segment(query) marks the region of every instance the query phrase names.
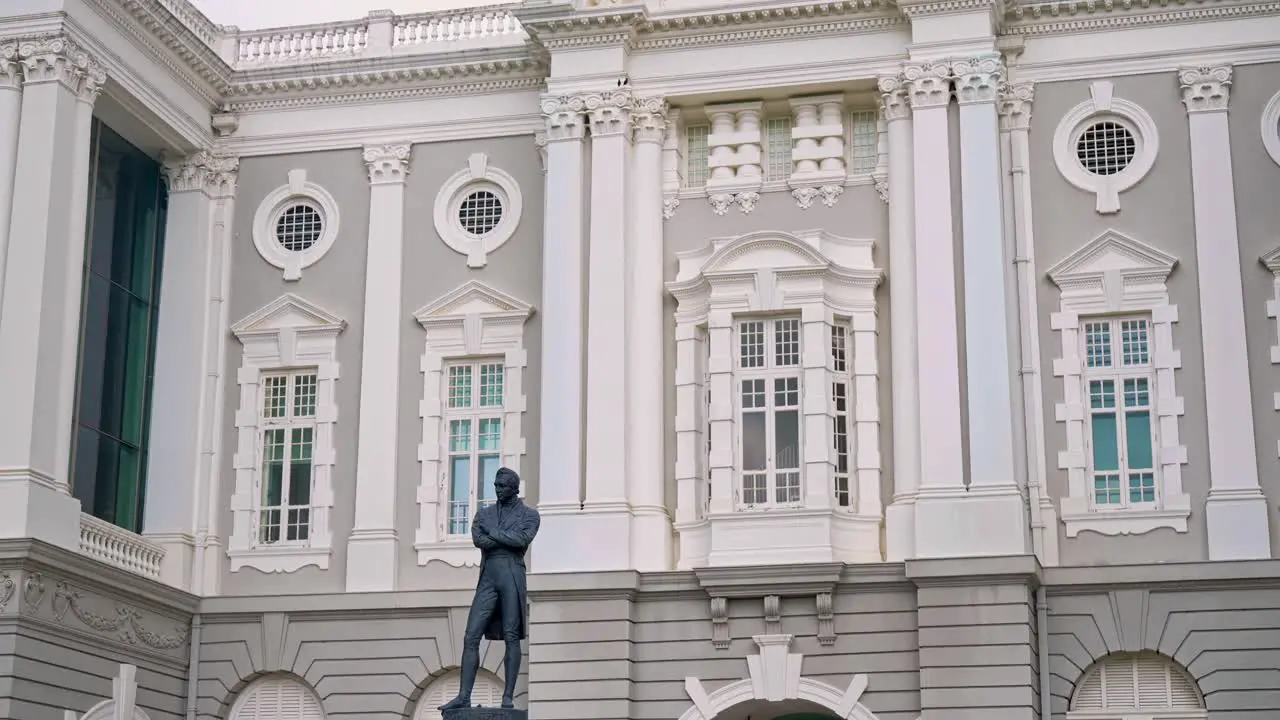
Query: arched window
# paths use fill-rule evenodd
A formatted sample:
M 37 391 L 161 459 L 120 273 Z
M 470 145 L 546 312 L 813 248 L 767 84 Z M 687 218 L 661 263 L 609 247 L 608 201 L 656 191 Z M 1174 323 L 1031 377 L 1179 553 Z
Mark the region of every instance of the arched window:
M 457 696 L 460 689 L 460 671 L 454 670 L 433 680 L 427 687 L 418 703 L 413 720 L 442 720 L 442 715 L 437 708 Z M 481 668 L 477 674 L 471 698 L 472 705 L 488 707 L 500 707 L 505 684 L 497 676 Z
M 256 681 L 244 690 L 234 705 L 230 716 L 231 720 L 324 720 L 324 713 L 318 699 L 309 687 L 292 678 L 275 676 Z
M 1207 717 L 1196 683 L 1184 670 L 1165 657 L 1154 653 L 1112 654 L 1094 665 L 1084 673 L 1071 702 L 1067 720 L 1197 720 Z

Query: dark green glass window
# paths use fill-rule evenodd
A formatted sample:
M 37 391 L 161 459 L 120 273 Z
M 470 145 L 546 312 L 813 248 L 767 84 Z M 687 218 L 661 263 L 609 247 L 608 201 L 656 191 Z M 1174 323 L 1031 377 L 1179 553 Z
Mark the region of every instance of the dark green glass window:
M 77 395 L 72 458 L 72 486 L 85 512 L 129 530 L 140 532 L 145 484 L 148 432 L 167 197 L 158 163 L 95 119 L 93 128 L 88 226 L 85 257 Z

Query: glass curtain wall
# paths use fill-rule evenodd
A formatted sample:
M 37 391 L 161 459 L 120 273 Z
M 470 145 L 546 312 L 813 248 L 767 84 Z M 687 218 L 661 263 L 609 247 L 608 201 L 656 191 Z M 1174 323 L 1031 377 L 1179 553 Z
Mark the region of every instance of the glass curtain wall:
M 93 126 L 90 187 L 81 317 L 77 396 L 72 453 L 72 487 L 85 512 L 133 532 L 141 532 L 150 409 L 167 197 L 159 163 L 95 119 Z

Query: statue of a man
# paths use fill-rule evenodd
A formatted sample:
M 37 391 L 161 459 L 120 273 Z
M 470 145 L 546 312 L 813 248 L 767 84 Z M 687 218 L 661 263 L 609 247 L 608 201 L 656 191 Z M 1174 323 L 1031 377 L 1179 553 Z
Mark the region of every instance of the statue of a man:
M 494 485 L 497 503 L 481 508 L 474 517 L 471 531 L 474 545 L 482 551 L 478 583 L 466 626 L 461 664 L 460 692 L 457 697 L 439 708 L 441 712 L 469 706 L 480 658 L 479 647 L 482 638 L 505 641 L 505 686 L 501 707 L 512 708 L 516 683 L 521 661 L 520 641 L 527 637 L 527 603 L 525 555 L 540 526 L 540 515 L 518 497 L 520 479 L 515 471 L 504 467 L 497 470 Z

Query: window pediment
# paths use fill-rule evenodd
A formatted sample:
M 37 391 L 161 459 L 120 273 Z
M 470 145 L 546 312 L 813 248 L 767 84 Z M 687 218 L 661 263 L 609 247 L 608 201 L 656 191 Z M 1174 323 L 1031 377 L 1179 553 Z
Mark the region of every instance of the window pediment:
M 278 331 L 284 329 L 339 332 L 345 328 L 345 320 L 334 314 L 292 293 L 283 295 L 247 316 L 231 326 L 231 332 L 241 339 L 259 334 Z
M 424 327 L 442 321 L 449 321 L 468 316 L 526 318 L 532 314 L 534 308 L 527 303 L 473 279 L 416 311 L 413 315 Z
M 1177 262 L 1177 258 L 1171 255 L 1114 230 L 1108 230 L 1048 269 L 1047 274 L 1060 289 L 1065 284 L 1114 273 L 1125 275 L 1150 274 L 1154 280 L 1164 282 Z

